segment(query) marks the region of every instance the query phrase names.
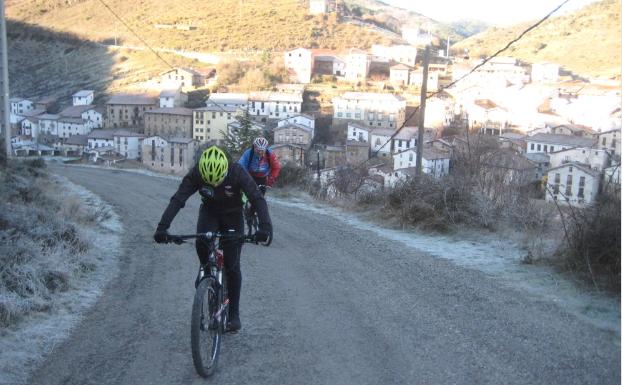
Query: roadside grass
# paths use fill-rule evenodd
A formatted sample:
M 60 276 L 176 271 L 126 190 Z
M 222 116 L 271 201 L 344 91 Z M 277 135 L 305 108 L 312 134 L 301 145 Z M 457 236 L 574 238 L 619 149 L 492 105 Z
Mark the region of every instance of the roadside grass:
M 52 180 L 46 170 L 44 161 L 40 159 L 26 160 L 10 160 L 0 170 L 0 328 L 14 327 L 26 316 L 31 313 L 51 310 L 54 305 L 54 293 L 68 291 L 76 279 L 82 278 L 96 267 L 86 255 L 93 244 L 82 228 L 91 226 L 109 217 L 110 213 L 105 210 L 88 208 L 77 198 L 67 194 L 59 183 Z

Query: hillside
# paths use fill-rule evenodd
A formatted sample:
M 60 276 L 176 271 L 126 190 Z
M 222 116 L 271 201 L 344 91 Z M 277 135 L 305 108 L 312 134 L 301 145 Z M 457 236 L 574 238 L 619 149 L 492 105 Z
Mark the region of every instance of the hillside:
M 222 0 L 214 7 L 202 0 L 172 0 L 165 2 L 158 0 L 107 0 L 106 4 L 146 41 L 151 46 L 177 49 L 207 51 L 246 50 L 281 50 L 299 46 L 325 48 L 340 48 L 351 47 L 368 48 L 374 43 L 390 43 L 388 38 L 370 29 L 348 23 L 341 23 L 335 15 L 323 16 L 308 15 L 306 2 L 291 0 L 274 0 L 267 8 L 264 0 Z M 101 42 L 112 42 L 116 36 L 123 45 L 143 45 L 102 3 L 96 0 L 7 0 L 6 14 L 9 19 L 45 27 L 57 32 L 70 32 L 86 40 Z M 191 26 L 190 31 L 166 26 Z
M 503 54 L 518 58 L 528 62 L 537 62 L 548 61 L 560 64 L 563 68 L 576 74 L 593 77 L 620 78 L 622 40 L 620 32 L 620 0 L 605 0 L 587 6 L 569 14 L 549 19 L 538 28 L 530 32 Z M 482 33 L 473 36 L 455 45 L 454 50 L 468 49 L 472 57 L 492 54 L 518 35 L 533 22 L 505 28 L 491 28 Z

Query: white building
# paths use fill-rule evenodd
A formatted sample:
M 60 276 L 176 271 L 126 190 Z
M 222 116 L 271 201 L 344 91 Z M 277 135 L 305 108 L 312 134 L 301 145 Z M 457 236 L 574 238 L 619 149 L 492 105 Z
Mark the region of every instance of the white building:
M 236 117 L 242 115 L 242 110 L 234 106 L 221 106 L 211 105 L 213 106 L 204 107 L 193 110 L 193 132 L 192 137 L 199 142 L 208 141 L 215 141 L 220 145 L 224 140 L 228 129 L 227 125 L 236 121 Z
M 448 174 L 450 163 L 450 152 L 442 151 L 432 147 L 424 146 L 422 157 L 422 171 L 437 178 L 440 178 Z M 409 168 L 415 168 L 417 165 L 416 159 L 417 161 L 416 149 L 410 148 L 411 149 L 404 150 L 394 155 L 394 170 Z
M 182 91 L 181 87 L 174 89 L 175 88 L 168 89 L 161 91 L 159 98 L 160 102 L 159 103 L 160 108 L 165 108 L 184 107 L 188 100 L 188 95 Z
M 301 113 L 303 98 L 302 93 L 291 93 L 260 91 L 258 92 L 253 92 L 249 94 L 249 106 L 248 110 L 250 115 L 254 117 L 259 117 L 263 120 L 268 119 L 277 119 L 290 118 L 298 115 Z
M 434 92 L 438 90 L 439 84 L 439 72 L 428 72 L 426 88 L 428 92 Z M 423 81 L 423 69 L 419 69 L 415 70 L 411 70 L 409 74 L 409 84 L 419 87 L 422 87 Z
M 370 132 L 374 129 L 367 126 L 361 125 L 355 123 L 349 122 L 347 128 L 347 140 L 353 141 L 364 142 L 370 143 Z
M 82 118 L 59 117 L 57 121 L 57 134 L 59 138 L 68 138 L 75 135 L 88 135 L 92 131 L 92 127 L 85 122 Z
M 407 41 L 409 44 L 413 45 L 424 46 L 432 44 L 432 37 L 431 33 L 425 31 L 418 27 L 410 26 L 402 26 L 402 39 Z
M 401 96 L 392 94 L 379 93 L 347 92 L 342 95 L 332 99 L 334 115 L 333 116 L 334 121 L 354 121 L 361 124 L 375 127 L 395 129 L 401 126 L 405 122 L 406 101 Z
M 310 14 L 315 15 L 331 12 L 334 10 L 335 2 L 334 0 L 309 0 L 309 10 Z
M 34 102 L 32 100 L 21 98 L 14 97 L 9 99 L 10 105 L 10 124 L 16 124 L 20 122 L 24 118 L 23 114 L 28 111 L 35 110 Z
M 295 124 L 309 128 L 311 132 L 311 137 L 314 137 L 315 123 L 315 117 L 311 115 L 305 114 L 300 114 L 291 117 L 280 120 L 277 123 L 277 127 L 285 126 L 291 124 Z
M 228 124 L 227 125 L 227 133 L 231 133 L 235 130 L 239 130 L 241 129 L 241 125 L 239 121 L 235 120 Z M 264 128 L 265 130 L 265 125 L 255 122 L 251 122 L 250 129 L 256 131 L 263 132 Z
M 600 178 L 600 173 L 582 164 L 576 163 L 566 163 L 554 168 L 549 169 L 548 174 L 548 189 L 545 200 L 551 202 L 555 200 L 559 203 L 564 204 L 569 204 L 575 206 L 585 206 L 594 202 L 598 194 Z
M 64 118 L 79 119 L 83 120 L 86 127 L 91 129 L 103 127 L 103 108 L 101 109 L 93 105 L 78 105 L 72 106 L 66 108 L 59 113 L 60 118 Z
M 356 48 L 351 48 L 348 52 L 346 59 L 345 80 L 352 82 L 364 82 L 367 78 L 369 70 L 371 59 L 367 52 Z
M 115 148 L 114 137 L 114 131 L 110 130 L 94 130 L 87 135 L 87 149 L 89 150 L 99 148 Z
M 607 152 L 601 149 L 593 148 L 587 148 L 575 147 L 549 153 L 550 168 L 554 168 L 566 163 L 581 163 L 594 170 L 601 171 L 610 165 L 610 158 Z
M 57 131 L 58 120 L 60 116 L 56 114 L 43 114 L 39 116 L 39 127 L 40 133 L 45 134 L 58 136 L 58 129 Z
M 544 63 L 533 63 L 531 69 L 531 82 L 549 83 L 553 83 L 558 81 L 559 77 L 559 65 L 554 63 L 542 62 Z
M 410 84 L 410 76 L 411 68 L 408 66 L 403 64 L 400 64 L 390 67 L 390 78 L 389 76 L 390 81 L 393 85 L 404 86 Z
M 580 147 L 589 148 L 593 147 L 595 143 L 595 139 L 569 135 L 545 134 L 540 133 L 535 135 L 526 137 L 525 140 L 527 144 L 527 153 L 532 153 L 536 152 L 549 153 L 570 148 Z
M 129 131 L 129 130 L 120 129 L 112 132 L 113 140 L 116 152 L 123 156 L 127 159 L 140 159 L 141 157 L 142 140 L 144 139 L 145 135 Z
M 391 153 L 391 137 L 394 132 L 394 129 L 380 128 L 375 128 L 370 133 L 370 145 L 372 154 L 376 153 L 380 157 L 390 157 Z
M 312 74 L 313 74 L 314 60 L 313 54 L 311 50 L 304 48 L 298 48 L 291 51 L 286 51 L 284 54 L 284 62 L 286 69 L 292 72 L 291 80 L 301 83 L 310 83 Z
M 84 105 L 91 105 L 94 99 L 94 91 L 92 90 L 82 90 L 72 95 L 73 106 Z
M 249 95 L 245 93 L 211 93 L 206 102 L 207 107 L 219 106 L 224 107 L 234 107 L 238 108 L 242 110 L 246 110 L 248 105 L 248 101 Z
M 371 49 L 372 61 L 377 62 L 382 62 L 387 63 L 393 61 L 410 67 L 414 67 L 416 63 L 417 53 L 417 48 L 409 45 L 402 45 L 386 46 L 374 44 Z
M 418 127 L 403 127 L 392 140 L 393 154 L 407 149 L 416 148 L 418 145 Z M 432 133 L 428 129 L 424 133 L 424 143 L 433 139 Z
M 613 158 L 615 158 L 619 162 L 621 151 L 620 128 L 604 132 L 598 133 L 598 148 L 609 151 Z

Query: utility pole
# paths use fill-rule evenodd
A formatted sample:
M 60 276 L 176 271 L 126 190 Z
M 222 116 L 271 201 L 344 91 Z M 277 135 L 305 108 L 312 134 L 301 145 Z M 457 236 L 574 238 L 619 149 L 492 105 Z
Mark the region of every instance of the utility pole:
M 7 159 L 11 157 L 11 132 L 9 114 L 10 114 L 9 103 L 9 87 L 8 64 L 7 38 L 6 31 L 6 22 L 4 8 L 5 10 L 4 0 L 0 0 L 0 57 L 0 66 L 2 70 L 0 83 L 2 88 L 1 93 L 2 95 L 0 108 L 2 121 L 0 122 L 0 126 L 4 132 Z
M 318 148 L 317 153 L 317 176 L 319 182 L 320 180 L 320 151 Z
M 425 112 L 427 93 L 427 84 L 430 55 L 430 47 L 428 44 L 425 49 L 423 75 L 420 99 L 420 117 L 418 127 L 418 138 L 416 160 L 417 158 L 416 178 L 419 179 L 422 174 L 422 159 L 424 142 L 425 120 Z

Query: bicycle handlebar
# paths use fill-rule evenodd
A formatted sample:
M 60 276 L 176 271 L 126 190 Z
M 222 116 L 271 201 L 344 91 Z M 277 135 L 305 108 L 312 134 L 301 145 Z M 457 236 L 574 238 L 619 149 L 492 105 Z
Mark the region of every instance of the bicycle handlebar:
M 183 235 L 173 235 L 169 234 L 167 243 L 181 244 L 190 239 L 203 238 L 209 241 L 213 240 L 217 238 L 228 240 L 234 240 L 251 243 L 257 243 L 253 238 L 246 235 L 234 232 L 206 232 L 202 233 Z

